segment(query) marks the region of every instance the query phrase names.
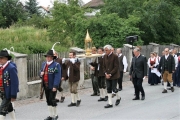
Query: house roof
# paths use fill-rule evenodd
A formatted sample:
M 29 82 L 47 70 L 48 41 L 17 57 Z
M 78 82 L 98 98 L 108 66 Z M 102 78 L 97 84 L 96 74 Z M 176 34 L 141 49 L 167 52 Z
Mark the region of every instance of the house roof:
M 96 8 L 104 4 L 103 0 L 91 0 L 91 1 L 87 3 L 84 5 L 83 6 L 85 7 Z

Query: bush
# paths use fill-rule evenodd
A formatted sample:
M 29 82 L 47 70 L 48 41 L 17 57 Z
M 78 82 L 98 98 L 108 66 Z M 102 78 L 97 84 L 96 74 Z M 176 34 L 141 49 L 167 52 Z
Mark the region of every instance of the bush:
M 16 53 L 17 52 L 27 54 L 45 53 L 46 52 L 50 49 L 51 49 L 54 43 L 49 40 L 48 33 L 46 29 L 39 29 L 32 27 L 14 27 L 14 26 L 7 29 L 0 29 L 0 45 L 1 43 L 0 49 L 5 49 L 3 48 L 11 49 L 9 48 L 13 46 Z M 57 44 L 54 49 L 58 52 L 66 51 L 68 49 L 66 48 L 59 44 L 59 45 Z

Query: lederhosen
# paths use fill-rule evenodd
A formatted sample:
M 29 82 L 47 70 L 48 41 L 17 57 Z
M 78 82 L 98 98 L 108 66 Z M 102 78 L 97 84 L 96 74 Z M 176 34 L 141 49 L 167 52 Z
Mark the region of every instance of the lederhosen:
M 49 82 L 48 75 L 48 69 L 49 65 L 46 64 L 45 66 L 43 78 L 43 84 L 45 91 L 46 101 L 48 106 L 53 106 L 53 107 L 57 106 L 56 100 L 55 99 L 57 91 L 52 91 L 52 89 L 49 89 L 48 86 L 48 80 Z
M 6 76 L 3 75 L 3 70 L 7 67 L 9 63 L 3 68 L 4 69 L 0 68 L 0 96 L 2 100 L 2 102 L 0 106 L 0 115 L 7 116 L 5 115 L 9 112 L 12 112 L 13 111 L 13 107 L 11 101 L 11 97 L 10 99 L 6 99 L 4 85 L 4 80 L 2 79 L 6 79 L 3 77 L 8 77 L 8 75 Z

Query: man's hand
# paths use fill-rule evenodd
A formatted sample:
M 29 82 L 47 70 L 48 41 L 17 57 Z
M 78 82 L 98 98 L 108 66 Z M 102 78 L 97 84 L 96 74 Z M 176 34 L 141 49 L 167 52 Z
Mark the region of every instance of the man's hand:
M 52 91 L 54 91 L 54 92 L 58 90 L 55 88 L 53 88 Z
M 111 75 L 110 74 L 106 74 L 106 79 L 110 79 Z
M 43 76 L 44 74 L 44 72 L 40 72 L 42 73 L 39 75 Z
M 91 68 L 90 66 L 91 70 L 93 70 L 94 72 L 95 68 L 91 66 Z
M 65 80 L 63 76 L 61 79 L 61 80 Z

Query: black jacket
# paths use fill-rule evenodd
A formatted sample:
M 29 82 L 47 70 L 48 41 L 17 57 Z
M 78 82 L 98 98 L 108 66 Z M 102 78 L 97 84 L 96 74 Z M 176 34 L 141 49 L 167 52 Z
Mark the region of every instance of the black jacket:
M 132 76 L 134 79 L 136 75 L 137 78 L 144 78 L 142 77 L 147 76 L 147 64 L 146 57 L 141 55 L 137 58 L 135 57 L 133 57 L 131 64 L 130 71 L 129 75 L 133 75 Z
M 171 71 L 175 71 L 175 61 L 173 56 L 171 55 L 169 55 L 167 59 L 168 61 L 168 72 L 171 73 L 173 72 Z M 162 56 L 159 63 L 158 68 L 159 72 L 161 70 L 163 74 L 165 70 L 165 56 L 166 55 Z

